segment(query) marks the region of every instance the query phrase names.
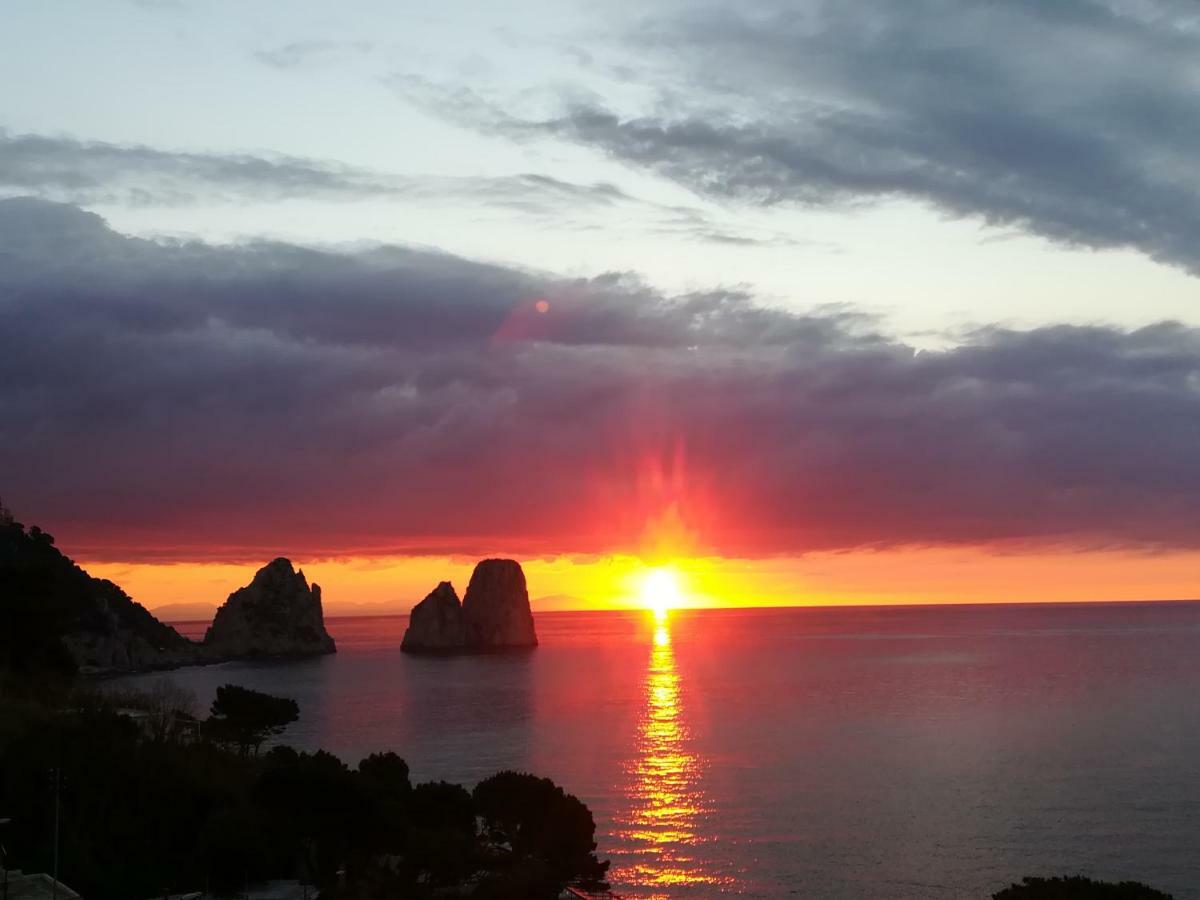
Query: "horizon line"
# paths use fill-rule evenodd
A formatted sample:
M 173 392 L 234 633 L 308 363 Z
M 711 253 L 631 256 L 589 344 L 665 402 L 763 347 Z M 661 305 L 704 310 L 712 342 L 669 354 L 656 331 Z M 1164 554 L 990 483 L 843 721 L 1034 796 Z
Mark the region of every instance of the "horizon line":
M 1044 608 L 1087 606 L 1156 605 L 1200 603 L 1200 597 L 1185 598 L 1128 598 L 1104 600 L 1044 600 L 917 602 L 861 603 L 857 602 L 833 603 L 749 605 L 682 606 L 670 608 L 670 614 L 705 612 L 749 612 L 789 610 L 888 609 L 898 608 L 921 609 L 937 609 L 975 607 L 997 607 L 1030 606 Z M 614 606 L 610 607 L 580 607 L 534 610 L 536 615 L 550 615 L 584 613 L 602 614 L 613 613 L 648 614 L 650 610 L 635 606 Z M 410 612 L 337 613 L 326 610 L 325 614 L 328 619 L 379 618 L 393 618 L 408 617 Z M 164 619 L 159 620 L 167 624 L 194 624 L 206 621 L 205 619 Z M 154 608 L 144 607 L 152 614 L 163 607 Z M 219 607 L 213 606 L 214 615 Z

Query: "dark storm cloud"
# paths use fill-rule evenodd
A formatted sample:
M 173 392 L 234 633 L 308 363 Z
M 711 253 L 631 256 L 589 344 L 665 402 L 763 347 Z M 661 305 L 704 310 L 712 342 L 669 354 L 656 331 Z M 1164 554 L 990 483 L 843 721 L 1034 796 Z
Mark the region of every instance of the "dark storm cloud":
M 706 194 L 759 203 L 848 204 L 908 197 L 947 213 L 1020 228 L 1052 240 L 1092 248 L 1128 247 L 1194 272 L 1200 269 L 1200 91 L 1200 21 L 1194 4 L 1153 0 L 1101 2 L 993 2 L 989 0 L 863 0 L 853 3 L 811 0 L 797 4 L 748 3 L 725 9 L 687 7 L 682 14 L 639 22 L 632 41 L 638 81 L 656 90 L 656 100 L 640 113 L 594 100 L 573 103 L 560 115 L 536 118 L 486 109 L 461 90 L 441 110 L 465 116 L 486 127 L 517 135 L 552 135 L 597 148 L 617 159 L 658 172 Z
M 556 215 L 568 207 L 612 205 L 619 202 L 638 203 L 609 183 L 578 184 L 536 174 L 489 177 L 396 176 L 317 160 L 280 156 L 165 151 L 141 145 L 123 145 L 30 134 L 15 135 L 0 129 L 0 193 L 36 195 L 48 199 L 84 204 L 107 203 L 158 205 L 291 199 L 358 200 L 374 199 L 476 202 L 539 215 Z
M 1168 323 L 1135 331 L 1071 327 L 979 331 L 951 350 L 917 353 L 845 308 L 803 315 L 759 307 L 748 297 L 723 291 L 667 298 L 619 274 L 574 282 L 400 247 L 347 255 L 266 243 L 235 246 L 149 242 L 115 234 L 95 215 L 37 200 L 0 203 L 0 493 L 22 516 L 53 529 L 73 553 L 114 558 L 257 558 L 264 553 L 443 552 L 527 554 L 637 549 L 653 522 L 676 515 L 701 548 L 748 555 L 863 546 L 1027 543 L 1082 547 L 1200 548 L 1200 331 Z

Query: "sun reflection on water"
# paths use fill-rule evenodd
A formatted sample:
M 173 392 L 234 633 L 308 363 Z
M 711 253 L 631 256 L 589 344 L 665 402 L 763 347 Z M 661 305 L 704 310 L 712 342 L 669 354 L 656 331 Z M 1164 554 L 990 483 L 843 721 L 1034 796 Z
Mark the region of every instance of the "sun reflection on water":
M 708 811 L 700 783 L 704 760 L 694 752 L 681 701 L 681 691 L 667 615 L 656 615 L 652 647 L 645 682 L 645 705 L 639 724 L 635 758 L 625 767 L 630 779 L 625 793 L 627 804 L 617 823 L 618 836 L 636 858 L 613 875 L 627 884 L 655 891 L 647 896 L 666 897 L 668 889 L 686 886 L 725 884 L 727 880 L 708 873 L 696 852 L 706 839 L 698 830 Z

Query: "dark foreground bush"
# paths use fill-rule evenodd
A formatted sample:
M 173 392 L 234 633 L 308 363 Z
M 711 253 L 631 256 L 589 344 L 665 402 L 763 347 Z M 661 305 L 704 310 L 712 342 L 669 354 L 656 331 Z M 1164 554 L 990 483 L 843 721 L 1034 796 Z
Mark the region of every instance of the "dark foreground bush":
M 1046 878 L 1026 877 L 1020 886 L 1015 884 L 993 895 L 993 900 L 1173 900 L 1173 896 L 1136 882 L 1109 883 L 1096 881 L 1080 876 Z
M 597 861 L 594 818 L 586 805 L 550 780 L 525 773 L 503 771 L 481 782 L 473 791 L 475 814 L 482 819 L 485 837 L 495 846 L 510 847 L 512 866 L 503 874 L 510 896 L 536 896 L 572 880 L 591 886 L 602 884 L 609 863 Z
M 0 810 L 10 820 L 2 836 L 13 867 L 46 872 L 53 866 L 55 813 L 58 809 L 60 878 L 90 900 L 126 900 L 206 889 L 230 895 L 256 880 L 299 878 L 318 885 L 330 900 L 450 896 L 554 898 L 567 883 L 592 883 L 606 866 L 595 859 L 594 824 L 586 806 L 547 780 L 511 774 L 488 781 L 477 799 L 462 786 L 445 783 L 411 784 L 407 765 L 394 753 L 373 754 L 352 769 L 331 754 L 276 747 L 259 757 L 243 751 L 257 741 L 209 739 L 207 726 L 191 730 L 149 729 L 101 702 L 83 707 L 75 697 L 53 708 L 24 701 L 20 708 L 0 698 Z

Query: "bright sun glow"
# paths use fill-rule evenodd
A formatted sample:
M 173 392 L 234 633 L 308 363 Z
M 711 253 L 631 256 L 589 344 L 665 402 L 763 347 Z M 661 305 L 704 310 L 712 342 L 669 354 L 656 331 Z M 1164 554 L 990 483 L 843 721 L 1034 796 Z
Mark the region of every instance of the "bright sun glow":
M 658 567 L 646 571 L 641 579 L 640 597 L 641 603 L 645 608 L 652 610 L 657 618 L 661 619 L 665 617 L 668 611 L 681 605 L 682 597 L 678 574 L 672 567 Z

